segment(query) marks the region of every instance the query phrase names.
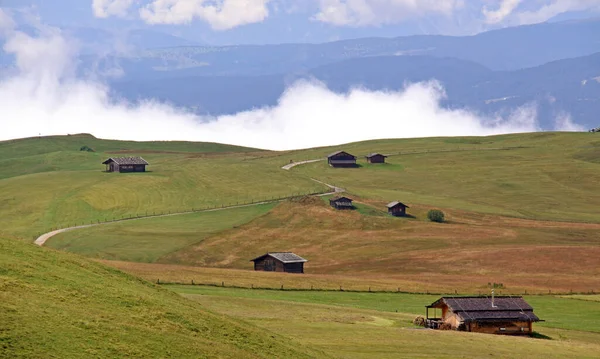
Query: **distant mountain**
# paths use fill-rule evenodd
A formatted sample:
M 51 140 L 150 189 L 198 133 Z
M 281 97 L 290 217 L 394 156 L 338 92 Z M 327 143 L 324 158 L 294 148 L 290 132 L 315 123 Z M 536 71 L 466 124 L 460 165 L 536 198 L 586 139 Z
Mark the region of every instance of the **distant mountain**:
M 589 56 L 558 61 L 528 69 L 513 71 L 493 71 L 473 62 L 451 58 L 441 58 L 430 56 L 381 56 L 350 59 L 291 74 L 255 76 L 204 76 L 122 81 L 112 83 L 115 94 L 132 100 L 152 98 L 193 109 L 200 113 L 227 114 L 267 105 L 274 105 L 287 86 L 295 80 L 303 78 L 314 78 L 324 82 L 332 90 L 342 92 L 358 85 L 371 90 L 400 90 L 408 82 L 417 82 L 436 79 L 444 85 L 448 94 L 445 106 L 467 108 L 491 115 L 505 112 L 526 104 L 535 103 L 539 105 L 542 127 L 551 129 L 555 117 L 563 111 L 571 113 L 576 121 L 587 126 L 596 126 L 600 109 L 600 53 Z
M 407 56 L 424 55 L 445 58 L 450 57 L 478 63 L 491 69 L 508 71 L 538 66 L 552 61 L 589 55 L 600 51 L 600 19 L 592 19 L 533 25 L 491 31 L 474 36 L 460 37 L 436 36 L 417 36 L 390 38 L 367 38 L 318 44 L 248 45 L 218 47 L 208 46 L 189 46 L 149 49 L 149 42 L 144 42 L 145 50 L 121 55 L 107 56 L 100 63 L 100 67 L 121 66 L 126 74 L 124 79 L 145 79 L 189 76 L 242 75 L 247 76 L 301 73 L 315 67 L 330 64 L 349 59 L 376 56 Z M 97 58 L 84 59 L 84 66 L 97 65 Z

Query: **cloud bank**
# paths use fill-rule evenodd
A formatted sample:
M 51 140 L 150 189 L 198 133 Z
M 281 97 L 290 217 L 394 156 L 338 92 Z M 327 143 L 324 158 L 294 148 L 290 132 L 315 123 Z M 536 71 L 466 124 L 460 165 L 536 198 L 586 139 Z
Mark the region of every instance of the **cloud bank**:
M 277 150 L 295 149 L 338 144 L 369 139 L 472 135 L 488 135 L 505 133 L 537 131 L 535 107 L 520 108 L 507 118 L 483 118 L 465 110 L 448 110 L 439 105 L 445 94 L 443 88 L 435 81 L 413 84 L 398 92 L 371 92 L 357 88 L 345 94 L 334 93 L 321 84 L 313 82 L 297 82 L 284 93 L 276 106 L 251 110 L 228 116 L 202 117 L 152 101 L 134 105 L 109 98 L 109 89 L 98 82 L 73 77 L 73 49 L 58 30 L 44 28 L 36 38 L 12 29 L 4 45 L 4 50 L 16 56 L 16 74 L 0 79 L 0 140 L 43 135 L 90 133 L 100 138 L 130 140 L 180 140 L 217 142 Z M 561 119 L 563 129 L 573 125 L 568 117 Z
M 311 12 L 310 19 L 336 26 L 378 26 L 422 19 L 454 21 L 470 28 L 486 28 L 497 26 L 519 25 L 543 22 L 561 13 L 573 11 L 600 11 L 600 1 L 594 0 L 440 0 L 208 0 L 92 0 L 92 8 L 96 17 L 105 18 L 112 16 L 125 17 L 133 7 L 141 20 L 149 24 L 166 24 L 175 25 L 188 24 L 196 20 L 206 22 L 213 30 L 222 31 L 249 24 L 262 22 L 270 16 L 269 6 L 285 11 L 290 11 L 301 6 Z

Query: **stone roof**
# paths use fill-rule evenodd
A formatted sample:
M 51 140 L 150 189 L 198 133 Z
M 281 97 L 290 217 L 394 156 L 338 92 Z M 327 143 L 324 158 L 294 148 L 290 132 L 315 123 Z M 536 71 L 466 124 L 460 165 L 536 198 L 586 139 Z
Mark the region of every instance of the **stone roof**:
M 117 163 L 119 165 L 148 165 L 148 162 L 141 157 L 112 157 L 103 162 L 103 164 L 107 164 L 111 162 Z
M 529 321 L 541 321 L 533 312 L 533 308 L 520 296 L 496 296 L 494 299 L 494 306 L 492 306 L 492 301 L 491 297 L 483 296 L 475 297 L 443 297 L 426 307 L 439 307 L 444 303 L 465 322 L 476 321 L 502 321 L 506 320 Z
M 251 260 L 252 261 L 260 260 L 261 259 L 268 256 L 272 257 L 284 263 L 294 263 L 307 262 L 307 260 L 291 252 L 270 252 L 268 253 Z

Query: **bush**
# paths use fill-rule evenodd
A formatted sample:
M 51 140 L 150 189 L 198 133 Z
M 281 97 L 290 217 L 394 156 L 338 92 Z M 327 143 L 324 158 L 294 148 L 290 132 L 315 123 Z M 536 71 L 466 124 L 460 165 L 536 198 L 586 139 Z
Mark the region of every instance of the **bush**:
M 80 151 L 94 152 L 96 151 L 92 148 L 86 145 L 85 145 L 80 148 Z
M 427 214 L 428 219 L 433 222 L 437 222 L 440 223 L 444 222 L 445 215 L 444 214 L 441 210 L 430 210 Z

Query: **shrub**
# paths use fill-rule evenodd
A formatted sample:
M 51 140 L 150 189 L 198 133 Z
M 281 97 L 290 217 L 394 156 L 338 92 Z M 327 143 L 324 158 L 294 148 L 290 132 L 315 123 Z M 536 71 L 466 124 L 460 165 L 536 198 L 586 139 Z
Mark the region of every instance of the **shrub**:
M 92 148 L 86 145 L 85 145 L 80 148 L 80 151 L 94 152 L 96 151 Z
M 437 222 L 440 223 L 444 222 L 445 215 L 444 214 L 441 210 L 430 210 L 427 214 L 428 219 L 433 222 Z

